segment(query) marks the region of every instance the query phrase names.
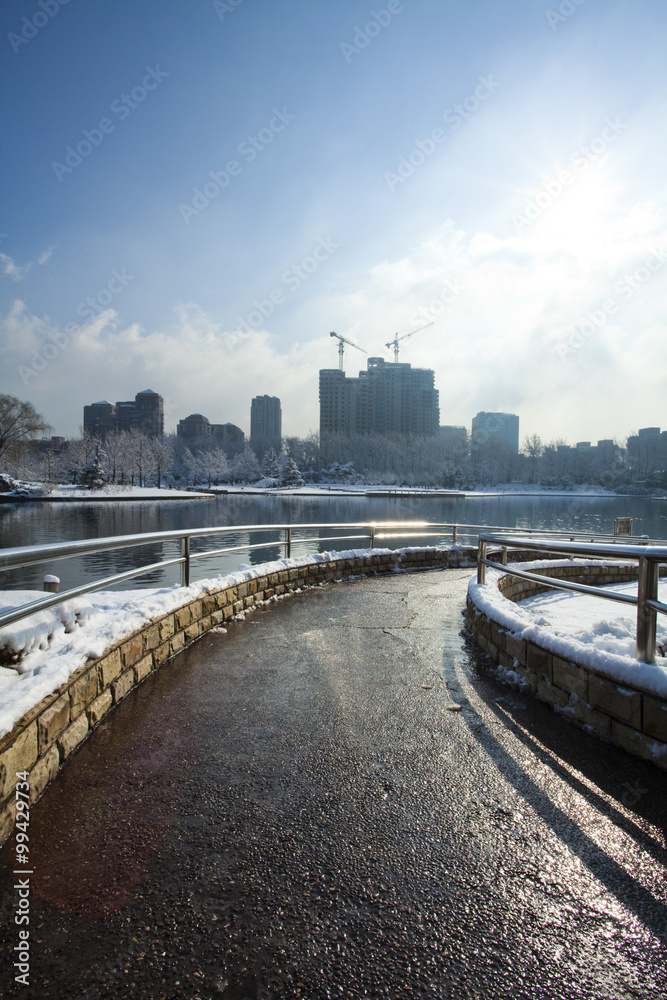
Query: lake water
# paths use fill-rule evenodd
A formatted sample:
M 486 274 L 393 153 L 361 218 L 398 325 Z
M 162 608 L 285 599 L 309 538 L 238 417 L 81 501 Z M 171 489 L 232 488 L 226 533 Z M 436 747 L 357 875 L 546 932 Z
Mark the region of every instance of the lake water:
M 260 524 L 411 520 L 611 533 L 615 516 L 632 516 L 634 533 L 667 539 L 667 500 L 629 497 L 553 496 L 424 497 L 376 498 L 340 496 L 324 497 L 291 497 L 224 495 L 209 499 L 153 502 L 47 503 L 0 504 L 0 548 L 90 538 L 195 527 Z M 41 566 L 27 567 L 0 575 L 0 589 L 41 588 L 44 572 L 54 572 L 61 578 L 61 590 L 134 567 L 139 559 L 146 564 L 178 554 L 175 541 L 69 559 Z M 192 579 L 233 571 L 242 563 L 255 564 L 284 556 L 284 550 L 269 537 L 249 532 L 239 535 L 224 535 L 193 544 L 193 550 L 263 542 L 267 544 L 249 553 L 226 554 L 194 563 Z M 118 585 L 125 589 L 178 583 L 178 566 Z M 292 554 L 336 548 L 335 543 L 313 541 L 293 546 Z M 398 540 L 377 543 L 386 547 L 399 547 L 407 542 Z M 343 548 L 363 546 L 363 542 L 340 543 Z M 321 537 L 335 532 L 319 531 Z M 426 539 L 429 545 L 438 540 Z

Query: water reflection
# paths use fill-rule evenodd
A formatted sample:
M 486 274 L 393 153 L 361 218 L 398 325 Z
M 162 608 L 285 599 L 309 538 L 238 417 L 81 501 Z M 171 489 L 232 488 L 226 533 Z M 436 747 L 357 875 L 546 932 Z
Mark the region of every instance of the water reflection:
M 49 503 L 0 504 L 0 547 L 24 545 L 167 530 L 225 525 L 407 520 L 417 520 L 602 532 L 612 532 L 615 516 L 633 516 L 635 533 L 660 538 L 667 537 L 667 504 L 664 500 L 628 497 L 545 496 L 433 497 L 285 497 L 225 495 L 211 499 L 155 502 Z M 70 559 L 2 574 L 0 588 L 41 588 L 44 572 L 55 572 L 61 579 L 61 589 L 134 567 L 140 560 L 146 564 L 179 554 L 176 541 Z M 284 557 L 283 535 L 278 531 L 267 534 L 254 532 L 226 533 L 192 541 L 192 552 L 210 551 L 242 544 L 262 544 L 260 548 L 247 552 L 227 553 L 194 562 L 193 580 L 235 570 L 242 563 L 255 564 Z M 292 553 L 366 547 L 366 539 L 343 541 L 344 535 L 363 534 L 362 530 L 339 529 L 294 530 Z M 174 567 L 120 584 L 122 589 L 178 583 L 179 567 Z M 384 539 L 377 542 L 384 547 L 399 547 L 407 542 L 399 539 Z M 340 544 L 326 539 L 341 538 Z M 424 539 L 430 545 L 438 539 Z

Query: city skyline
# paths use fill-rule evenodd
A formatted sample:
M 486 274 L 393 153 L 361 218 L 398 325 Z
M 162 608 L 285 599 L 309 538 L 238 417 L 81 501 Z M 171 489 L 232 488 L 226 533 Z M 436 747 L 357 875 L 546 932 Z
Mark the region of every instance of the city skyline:
M 355 0 L 328 5 L 286 0 L 279 8 L 260 0 L 73 4 L 36 3 L 0 9 L 1 79 L 8 96 L 2 120 L 9 154 L 0 166 L 7 197 L 0 223 L 0 391 L 32 402 L 60 435 L 74 436 L 80 426 L 81 386 L 88 399 L 126 399 L 128 381 L 160 387 L 168 430 L 194 409 L 217 414 L 222 395 L 225 419 L 247 428 L 247 401 L 259 392 L 280 394 L 285 435 L 305 435 L 318 427 L 317 371 L 336 365 L 332 329 L 389 362 L 391 338 L 434 323 L 401 344 L 400 360 L 435 372 L 443 425 L 467 425 L 477 412 L 519 412 L 524 434 L 548 439 L 624 439 L 640 427 L 665 425 L 663 395 L 667 353 L 667 226 L 662 148 L 666 114 L 663 79 L 667 10 L 648 0 L 631 5 L 516 3 L 384 0 L 374 8 Z M 358 368 L 349 351 L 345 369 L 353 378 Z

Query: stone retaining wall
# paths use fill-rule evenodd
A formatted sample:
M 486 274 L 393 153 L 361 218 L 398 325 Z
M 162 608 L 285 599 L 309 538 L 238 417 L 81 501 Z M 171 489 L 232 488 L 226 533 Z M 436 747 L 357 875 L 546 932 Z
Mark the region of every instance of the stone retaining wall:
M 101 657 L 88 662 L 70 676 L 69 680 L 32 709 L 0 741 L 0 844 L 9 836 L 14 826 L 16 771 L 29 771 L 30 803 L 37 800 L 62 765 L 115 705 L 150 674 L 211 628 L 227 623 L 256 604 L 296 591 L 352 577 L 401 571 L 474 565 L 476 548 L 457 547 L 450 549 L 409 549 L 389 554 L 371 553 L 359 557 L 334 559 L 281 570 L 206 594 L 146 625 L 107 649 Z
M 595 732 L 600 738 L 667 770 L 667 702 L 638 684 L 619 683 L 586 665 L 573 660 L 567 660 L 543 648 L 533 641 L 516 639 L 510 632 L 478 609 L 468 595 L 467 608 L 468 627 L 480 647 L 498 664 L 522 678 L 532 694 L 577 724 Z M 532 569 L 533 573 L 598 586 L 637 579 L 637 570 L 627 566 L 573 565 Z M 498 581 L 498 589 L 509 601 L 516 602 L 553 588 L 505 574 Z M 661 567 L 661 575 L 667 574 L 667 567 Z

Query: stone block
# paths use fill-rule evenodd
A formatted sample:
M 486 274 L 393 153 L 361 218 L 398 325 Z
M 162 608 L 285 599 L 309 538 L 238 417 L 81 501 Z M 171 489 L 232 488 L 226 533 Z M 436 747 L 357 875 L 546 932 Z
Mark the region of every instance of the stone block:
M 223 610 L 215 610 L 210 617 L 212 626 L 218 625 L 222 622 L 223 618 Z
M 171 649 L 171 653 L 173 654 L 184 648 L 185 642 L 185 634 L 183 631 L 179 631 L 172 637 L 170 641 Z
M 190 605 L 191 619 L 192 623 L 202 617 L 203 610 L 202 607 L 202 600 L 196 600 Z
M 162 619 L 158 624 L 161 643 L 164 642 L 173 636 L 175 629 L 174 615 L 172 614 Z
M 654 757 L 653 751 L 656 741 L 638 731 L 631 726 L 626 725 L 616 720 L 611 721 L 611 741 L 617 746 L 635 755 L 657 763 L 659 758 Z
M 16 812 L 16 804 L 15 793 L 0 806 L 0 845 L 10 836 L 14 828 Z
M 200 631 L 200 635 L 207 631 L 211 628 L 212 622 L 211 616 L 205 616 L 200 619 L 199 623 Z
M 119 676 L 122 671 L 122 663 L 119 649 L 116 649 L 104 657 L 98 662 L 99 682 L 100 691 L 108 688 L 112 682 Z
M 99 692 L 99 664 L 96 667 L 89 670 L 73 683 L 69 690 L 70 704 L 70 715 L 71 719 L 75 719 L 97 696 Z
M 57 745 L 53 745 L 49 749 L 46 754 L 37 761 L 30 775 L 30 799 L 31 803 L 37 800 L 47 785 L 55 776 L 60 765 L 60 756 Z
M 611 740 L 611 725 L 612 721 L 610 717 L 595 709 L 585 702 L 580 700 L 574 699 L 568 707 L 568 712 L 580 725 L 589 726 L 595 730 L 602 739 Z
M 122 674 L 117 680 L 112 683 L 111 687 L 114 703 L 118 704 L 129 692 L 133 688 L 135 681 L 133 669 L 129 669 Z
M 544 650 L 540 647 L 528 641 L 526 655 L 526 665 L 537 674 L 541 674 L 552 681 L 552 654 Z
M 237 595 L 239 600 L 243 600 L 248 594 L 248 583 L 244 583 L 237 586 Z
M 223 610 L 223 618 L 226 622 L 232 619 L 234 614 L 234 608 L 231 604 L 226 606 Z
M 259 604 L 259 603 L 264 601 L 264 592 L 262 591 L 257 591 L 255 595 L 255 603 Z
M 258 588 L 256 579 L 248 581 L 247 588 L 248 586 L 248 594 L 253 595 L 257 593 Z
M 525 640 L 519 640 L 508 634 L 505 637 L 505 650 L 509 656 L 517 660 L 522 664 L 526 664 L 526 644 Z
M 243 610 L 243 601 L 238 599 L 233 605 L 233 610 L 234 614 L 240 614 Z
M 641 693 L 625 688 L 608 679 L 592 674 L 589 677 L 589 692 L 587 700 L 593 707 L 598 708 L 615 719 L 636 730 L 641 729 Z
M 185 640 L 187 644 L 194 641 L 199 637 L 200 633 L 200 629 L 199 622 L 194 622 L 185 628 Z
M 40 714 L 37 720 L 38 728 L 38 751 L 40 755 L 44 753 L 48 747 L 52 745 L 60 734 L 66 729 L 70 722 L 70 698 L 65 694 L 55 701 L 50 707 Z
M 134 667 L 135 682 L 140 683 L 153 669 L 153 653 L 149 653 L 143 657 Z
M 189 605 L 177 610 L 174 615 L 175 625 L 175 630 L 182 630 L 191 623 L 191 613 Z
M 569 662 L 554 654 L 552 658 L 552 681 L 561 688 L 575 694 L 585 702 L 588 702 L 588 682 L 589 674 L 586 669 Z
M 140 633 L 127 641 L 120 646 L 121 658 L 125 669 L 133 666 L 144 655 L 143 639 L 143 635 Z
M 649 695 L 643 694 L 643 729 L 644 733 L 662 741 L 667 741 L 667 703 Z
M 89 731 L 88 717 L 86 713 L 82 713 L 62 734 L 58 740 L 58 745 L 61 760 L 65 760 L 73 751 L 86 737 Z
M 167 640 L 153 652 L 153 659 L 154 667 L 157 668 L 161 666 L 169 657 L 172 653 L 170 640 Z
M 156 649 L 161 642 L 159 626 L 155 624 L 146 629 L 143 634 L 143 653 Z
M 86 713 L 88 718 L 89 726 L 92 729 L 107 713 L 113 705 L 113 700 L 111 690 L 105 690 L 94 700 L 88 708 Z
M 38 754 L 38 738 L 37 723 L 35 719 L 0 754 L 0 801 L 4 800 L 8 795 L 15 793 L 16 781 L 16 772 L 25 770 L 30 771 L 37 760 Z
M 281 584 L 280 584 L 276 586 L 275 591 L 276 595 L 281 595 L 285 593 L 285 586 Z M 332 578 L 333 580 L 333 576 L 332 574 Z
M 249 595 L 243 599 L 243 603 L 244 609 L 250 608 L 254 605 L 255 601 L 255 595 Z
M 299 574 L 299 569 L 294 567 L 288 570 L 288 580 L 293 581 L 297 579 Z
M 265 600 L 269 600 L 271 598 L 275 595 L 275 589 L 271 587 L 270 587 L 266 589 L 265 588 L 264 595 Z
M 278 572 L 279 583 L 283 584 L 287 582 L 288 576 L 288 570 L 283 570 Z
M 204 614 L 210 616 L 212 612 L 216 611 L 216 600 L 214 595 L 208 595 L 202 599 L 202 608 Z
M 258 577 L 256 581 L 257 583 L 258 590 L 265 590 L 268 584 L 268 580 L 266 576 L 261 576 L 263 577 Z
M 569 694 L 550 682 L 543 674 L 539 674 L 537 678 L 537 684 L 536 695 L 538 699 L 554 707 L 565 708 L 569 702 Z

